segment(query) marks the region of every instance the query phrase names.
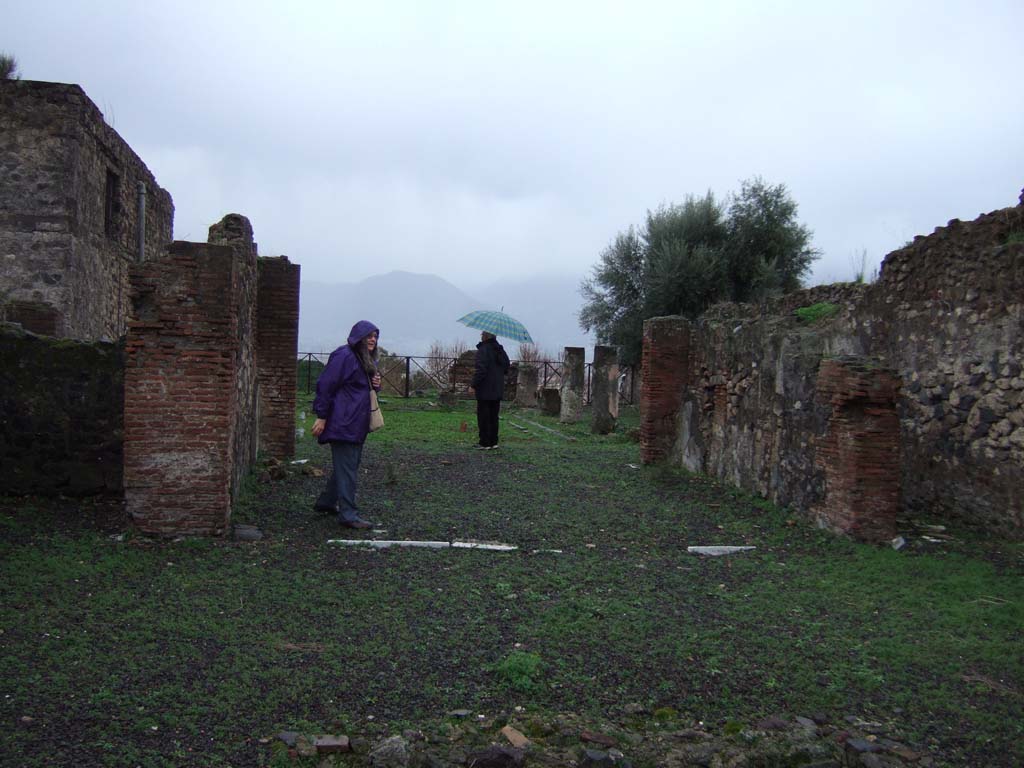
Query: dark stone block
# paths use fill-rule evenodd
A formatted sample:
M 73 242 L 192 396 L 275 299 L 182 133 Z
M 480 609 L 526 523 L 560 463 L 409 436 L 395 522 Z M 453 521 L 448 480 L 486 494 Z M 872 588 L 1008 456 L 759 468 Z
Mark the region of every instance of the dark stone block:
M 493 745 L 487 749 L 470 754 L 467 759 L 467 763 L 475 768 L 518 768 L 524 764 L 524 754 L 522 750 L 498 745 Z

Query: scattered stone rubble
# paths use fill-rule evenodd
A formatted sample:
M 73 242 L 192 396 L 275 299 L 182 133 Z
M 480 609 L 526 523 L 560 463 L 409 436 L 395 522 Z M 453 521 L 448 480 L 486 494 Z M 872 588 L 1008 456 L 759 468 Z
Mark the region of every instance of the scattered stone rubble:
M 368 723 L 365 736 L 299 734 L 288 730 L 271 739 L 262 739 L 276 756 L 287 755 L 298 765 L 337 766 L 372 766 L 376 768 L 518 768 L 524 766 L 575 768 L 658 766 L 662 768 L 764 768 L 772 766 L 804 766 L 808 768 L 887 768 L 940 766 L 947 762 L 900 741 L 898 726 L 847 716 L 842 724 L 832 724 L 822 715 L 788 717 L 774 716 L 749 724 L 729 721 L 715 729 L 702 723 L 685 723 L 669 707 L 651 712 L 636 704 L 625 706 L 613 719 L 596 723 L 578 715 L 532 716 L 520 711 L 510 716 L 476 714 L 460 709 L 420 730 L 405 729 L 401 734 L 389 734 L 377 723 Z

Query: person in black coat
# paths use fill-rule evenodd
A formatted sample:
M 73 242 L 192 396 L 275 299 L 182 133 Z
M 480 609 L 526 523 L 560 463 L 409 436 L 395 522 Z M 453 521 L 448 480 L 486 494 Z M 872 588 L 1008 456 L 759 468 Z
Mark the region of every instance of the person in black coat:
M 493 334 L 486 332 L 481 332 L 481 342 L 477 344 L 474 376 L 472 382 L 477 402 L 477 414 L 479 434 L 478 449 L 489 450 L 498 448 L 499 415 L 500 405 L 504 390 L 504 378 L 510 366 L 510 361 L 504 349 Z

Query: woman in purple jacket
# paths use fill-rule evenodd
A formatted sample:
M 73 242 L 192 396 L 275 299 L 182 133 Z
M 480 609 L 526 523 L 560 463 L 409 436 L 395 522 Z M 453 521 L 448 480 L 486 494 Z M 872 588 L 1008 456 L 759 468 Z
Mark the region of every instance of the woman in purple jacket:
M 330 443 L 332 454 L 333 472 L 314 506 L 317 511 L 336 512 L 342 526 L 359 529 L 372 528 L 372 523 L 361 518 L 355 501 L 357 477 L 364 442 L 369 431 L 371 386 L 379 392 L 382 380 L 376 368 L 379 329 L 369 321 L 361 320 L 352 327 L 346 344 L 333 351 L 317 382 L 313 410 L 318 417 L 311 430 L 321 444 Z

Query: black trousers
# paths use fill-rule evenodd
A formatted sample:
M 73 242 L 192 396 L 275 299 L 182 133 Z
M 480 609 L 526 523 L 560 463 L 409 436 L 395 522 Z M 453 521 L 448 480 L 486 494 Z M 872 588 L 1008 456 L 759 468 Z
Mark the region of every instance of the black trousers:
M 498 442 L 500 400 L 477 400 L 477 415 L 479 434 L 479 445 L 486 447 L 496 446 Z

